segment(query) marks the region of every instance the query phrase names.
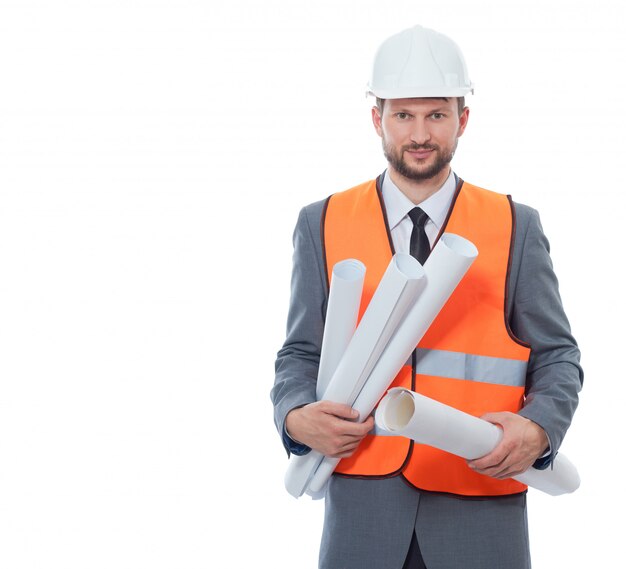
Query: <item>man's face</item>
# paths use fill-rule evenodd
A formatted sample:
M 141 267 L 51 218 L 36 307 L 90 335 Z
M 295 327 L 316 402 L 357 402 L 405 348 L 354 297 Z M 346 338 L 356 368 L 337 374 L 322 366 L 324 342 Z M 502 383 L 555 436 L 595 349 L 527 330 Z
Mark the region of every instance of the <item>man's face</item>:
M 382 114 L 376 106 L 372 110 L 372 118 L 377 132 L 382 139 L 383 149 L 390 166 L 407 179 L 421 181 L 434 178 L 448 167 L 456 149 L 458 137 L 464 132 L 470 112 L 466 107 L 459 116 L 457 100 L 453 98 L 444 99 L 436 98 L 409 98 L 405 99 L 385 99 Z

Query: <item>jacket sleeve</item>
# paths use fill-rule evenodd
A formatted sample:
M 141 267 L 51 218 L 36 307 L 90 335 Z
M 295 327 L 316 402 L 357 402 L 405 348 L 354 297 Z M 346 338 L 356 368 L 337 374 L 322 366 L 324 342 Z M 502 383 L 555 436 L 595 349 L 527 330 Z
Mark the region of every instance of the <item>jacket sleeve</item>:
M 286 339 L 283 346 L 278 352 L 275 367 L 275 383 L 270 395 L 274 406 L 274 419 L 287 453 L 304 454 L 309 451 L 309 447 L 297 443 L 288 437 L 284 425 L 287 414 L 294 409 L 316 401 L 316 385 L 322 341 L 327 299 L 326 275 L 322 260 L 320 229 L 321 216 L 325 202 L 318 202 L 303 209 L 300 213 L 293 237 L 294 248 L 291 287 L 291 297 L 288 314 Z
M 537 211 L 515 203 L 516 217 L 516 232 L 509 286 L 508 316 L 511 329 L 518 338 L 532 346 L 527 372 L 525 404 L 519 414 L 532 420 L 544 429 L 550 441 L 550 454 L 539 459 L 534 466 L 538 468 L 545 468 L 552 462 L 570 425 L 578 403 L 578 393 L 582 387 L 583 377 L 578 346 L 571 333 L 569 323 L 564 311 L 558 289 L 558 283 L 549 254 L 549 243 L 543 232 Z

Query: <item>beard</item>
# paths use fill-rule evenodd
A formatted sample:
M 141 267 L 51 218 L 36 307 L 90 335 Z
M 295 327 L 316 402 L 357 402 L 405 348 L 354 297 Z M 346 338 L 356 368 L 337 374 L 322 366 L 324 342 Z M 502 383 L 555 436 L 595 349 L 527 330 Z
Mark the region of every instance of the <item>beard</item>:
M 455 140 L 454 146 L 443 150 L 437 145 L 426 144 L 422 145 L 413 144 L 402 146 L 398 152 L 393 146 L 387 144 L 384 137 L 382 141 L 384 155 L 389 163 L 399 174 L 408 179 L 416 181 L 423 181 L 433 178 L 447 168 L 453 158 L 457 145 L 458 140 Z M 433 150 L 435 157 L 434 162 L 429 166 L 422 167 L 411 165 L 404 159 L 404 152 L 407 151 L 428 150 Z

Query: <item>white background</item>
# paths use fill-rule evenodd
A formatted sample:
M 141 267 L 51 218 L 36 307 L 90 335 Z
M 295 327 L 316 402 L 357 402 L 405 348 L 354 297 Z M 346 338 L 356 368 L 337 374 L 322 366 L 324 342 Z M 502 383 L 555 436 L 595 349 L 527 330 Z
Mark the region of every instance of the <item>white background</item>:
M 578 466 L 584 483 L 576 494 L 556 499 L 530 492 L 531 544 L 535 568 L 617 567 L 623 558 L 623 409 L 626 396 L 622 325 L 625 315 L 622 289 L 624 184 L 625 9 L 622 0 L 585 2 L 407 1 L 293 1 L 81 0 L 67 1 L 19 0 L 0 3 L 0 566 L 4 568 L 111 568 L 316 567 L 323 504 L 289 497 L 281 484 L 287 460 L 274 428 L 269 398 L 275 354 L 283 340 L 289 289 L 292 230 L 301 206 L 376 176 L 384 167 L 379 141 L 371 127 L 364 87 L 375 48 L 386 36 L 418 22 L 448 34 L 463 48 L 476 89 L 468 129 L 461 141 L 453 167 L 463 178 L 539 208 L 573 330 L 582 348 L 587 381 L 578 413 L 562 449 Z

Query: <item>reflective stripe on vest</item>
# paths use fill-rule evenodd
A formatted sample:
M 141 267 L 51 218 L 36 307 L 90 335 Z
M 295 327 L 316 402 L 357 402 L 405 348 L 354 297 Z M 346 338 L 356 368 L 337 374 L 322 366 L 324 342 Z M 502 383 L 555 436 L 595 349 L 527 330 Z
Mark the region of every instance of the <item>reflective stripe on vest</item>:
M 477 246 L 479 255 L 418 346 L 414 358 L 415 370 L 406 364 L 393 381 L 392 387 L 405 387 L 477 416 L 490 412 L 519 410 L 523 404 L 526 367 L 530 348 L 515 338 L 506 324 L 505 309 L 506 284 L 514 222 L 512 205 L 506 197 L 462 182 L 458 186 L 450 214 L 443 230 L 465 236 Z M 385 437 L 369 435 L 352 456 L 340 462 L 336 472 L 348 476 L 383 477 L 401 474 L 411 484 L 420 489 L 472 496 L 507 495 L 523 491 L 527 487 L 513 480 L 498 480 L 477 474 L 467 467 L 465 460 L 425 445 L 416 444 L 402 437 Z M 347 258 L 358 258 L 368 267 L 359 317 L 363 314 L 393 254 L 393 248 L 377 181 L 373 181 L 329 197 L 322 222 L 322 236 L 327 275 L 331 275 L 335 263 Z
M 527 362 L 518 360 L 491 357 L 440 350 L 417 348 L 416 353 L 415 371 L 417 374 L 458 379 L 503 385 L 525 387 Z

